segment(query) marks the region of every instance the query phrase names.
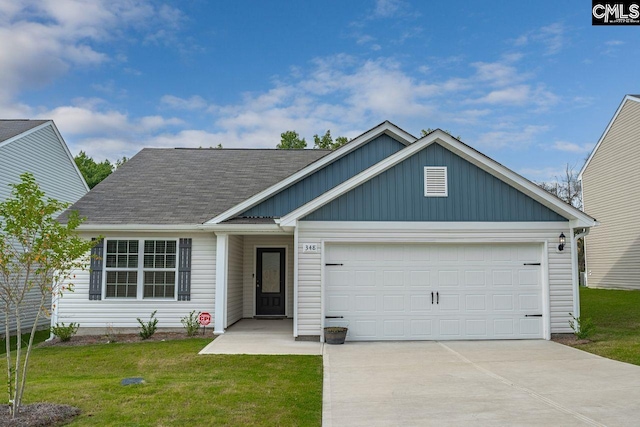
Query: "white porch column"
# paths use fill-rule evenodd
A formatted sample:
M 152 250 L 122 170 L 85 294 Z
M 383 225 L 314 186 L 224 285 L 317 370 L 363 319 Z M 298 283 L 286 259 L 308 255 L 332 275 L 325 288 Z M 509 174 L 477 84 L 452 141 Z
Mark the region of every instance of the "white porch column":
M 226 310 L 228 265 L 228 234 L 222 233 L 216 233 L 217 248 L 216 249 L 216 278 L 215 297 L 214 334 L 223 334 L 226 328 L 227 316 Z

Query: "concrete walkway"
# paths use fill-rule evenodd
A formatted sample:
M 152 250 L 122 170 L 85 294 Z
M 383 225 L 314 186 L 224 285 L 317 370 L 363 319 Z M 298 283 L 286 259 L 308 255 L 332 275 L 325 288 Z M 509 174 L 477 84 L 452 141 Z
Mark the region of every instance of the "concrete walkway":
M 228 328 L 224 334 L 219 336 L 204 348 L 199 354 L 241 354 L 264 355 L 322 355 L 322 344 L 318 342 L 295 341 L 293 334 L 293 324 L 291 319 L 277 319 L 273 320 L 253 319 L 243 319 Z
M 323 426 L 455 426 L 468 425 L 493 426 L 499 425 L 544 426 L 640 426 L 640 367 L 603 358 L 549 341 L 468 341 L 464 342 L 426 342 L 348 343 L 336 346 L 324 346 Z

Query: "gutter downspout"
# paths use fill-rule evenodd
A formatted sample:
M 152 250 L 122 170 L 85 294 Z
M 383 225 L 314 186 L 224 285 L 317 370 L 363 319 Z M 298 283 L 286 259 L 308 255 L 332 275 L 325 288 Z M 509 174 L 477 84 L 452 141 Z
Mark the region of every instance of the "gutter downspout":
M 590 231 L 590 228 L 584 228 L 582 232 L 574 236 L 574 230 L 575 229 L 571 228 L 571 258 L 572 266 L 573 288 L 574 299 L 573 300 L 573 315 L 576 319 L 580 317 L 580 305 L 579 282 L 578 258 L 577 249 L 577 243 L 578 239 L 582 238 L 588 235 Z

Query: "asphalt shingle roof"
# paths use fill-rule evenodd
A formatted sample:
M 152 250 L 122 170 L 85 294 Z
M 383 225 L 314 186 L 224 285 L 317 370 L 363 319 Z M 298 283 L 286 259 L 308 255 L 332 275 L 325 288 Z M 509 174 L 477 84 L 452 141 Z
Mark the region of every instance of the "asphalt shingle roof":
M 331 152 L 326 150 L 201 149 L 144 149 L 137 154 L 73 205 L 70 209 L 79 211 L 80 215 L 87 218 L 84 224 L 190 224 L 203 223 L 259 192 L 273 185 Z
M 25 120 L 27 119 L 20 120 L 2 119 L 0 122 L 0 143 L 38 126 L 45 123 L 50 120 Z

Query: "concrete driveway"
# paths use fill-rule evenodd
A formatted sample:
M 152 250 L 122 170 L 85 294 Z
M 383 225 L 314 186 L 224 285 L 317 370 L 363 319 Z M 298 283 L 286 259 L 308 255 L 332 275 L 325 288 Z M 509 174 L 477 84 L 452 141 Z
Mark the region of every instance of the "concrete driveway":
M 549 341 L 461 341 L 457 342 L 425 342 L 351 343 L 324 346 L 324 375 L 323 426 L 446 426 L 476 425 L 597 426 L 640 426 L 640 367 L 603 358 Z

